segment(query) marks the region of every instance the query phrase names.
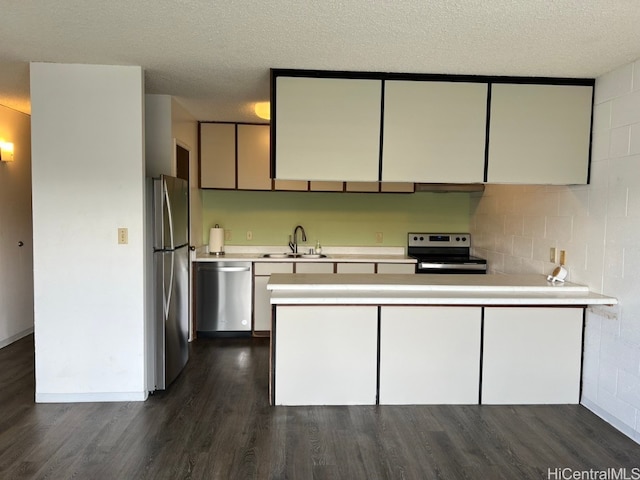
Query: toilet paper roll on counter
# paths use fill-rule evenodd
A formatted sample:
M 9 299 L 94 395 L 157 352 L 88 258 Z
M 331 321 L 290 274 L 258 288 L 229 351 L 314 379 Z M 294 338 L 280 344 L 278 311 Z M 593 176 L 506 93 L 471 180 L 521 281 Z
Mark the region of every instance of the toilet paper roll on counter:
M 210 229 L 209 246 L 209 253 L 213 255 L 220 255 L 224 254 L 224 229 L 218 226 Z

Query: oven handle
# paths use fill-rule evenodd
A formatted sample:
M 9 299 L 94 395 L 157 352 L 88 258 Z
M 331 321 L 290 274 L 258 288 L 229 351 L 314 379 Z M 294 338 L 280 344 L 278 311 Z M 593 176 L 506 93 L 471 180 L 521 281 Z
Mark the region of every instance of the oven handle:
M 417 265 L 421 269 L 436 269 L 465 270 L 486 270 L 486 264 L 467 263 L 459 264 L 432 263 L 421 262 Z

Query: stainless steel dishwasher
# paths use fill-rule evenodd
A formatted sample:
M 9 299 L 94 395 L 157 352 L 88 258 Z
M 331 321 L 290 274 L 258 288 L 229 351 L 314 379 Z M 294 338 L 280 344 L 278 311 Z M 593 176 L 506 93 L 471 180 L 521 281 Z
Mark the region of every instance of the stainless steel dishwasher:
M 198 262 L 196 270 L 196 329 L 199 336 L 246 336 L 251 334 L 252 292 L 251 284 L 252 276 L 252 264 L 247 262 L 218 261 L 220 262 Z

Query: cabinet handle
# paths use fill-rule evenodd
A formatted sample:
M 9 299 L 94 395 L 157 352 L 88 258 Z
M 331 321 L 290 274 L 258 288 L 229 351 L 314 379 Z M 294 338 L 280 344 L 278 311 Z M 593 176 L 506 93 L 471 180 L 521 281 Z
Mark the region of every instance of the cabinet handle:
M 24 242 L 23 241 L 19 241 L 18 244 L 19 248 L 20 247 L 24 246 Z

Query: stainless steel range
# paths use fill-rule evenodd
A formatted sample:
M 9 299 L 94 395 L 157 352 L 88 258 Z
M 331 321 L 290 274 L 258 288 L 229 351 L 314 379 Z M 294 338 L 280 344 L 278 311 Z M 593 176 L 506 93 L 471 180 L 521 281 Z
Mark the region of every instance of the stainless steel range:
M 471 238 L 469 233 L 408 233 L 408 242 L 407 255 L 417 259 L 416 273 L 445 274 L 485 274 L 487 269 L 486 260 L 470 255 Z

